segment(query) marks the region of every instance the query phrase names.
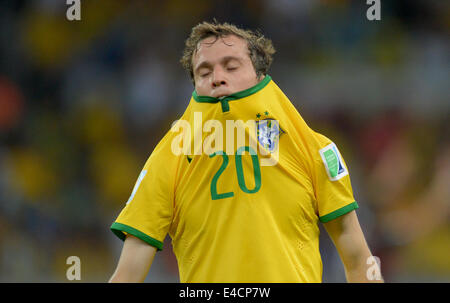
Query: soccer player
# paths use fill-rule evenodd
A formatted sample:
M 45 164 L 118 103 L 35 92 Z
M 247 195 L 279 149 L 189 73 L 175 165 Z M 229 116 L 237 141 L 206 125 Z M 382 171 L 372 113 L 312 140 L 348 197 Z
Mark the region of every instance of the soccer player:
M 118 264 L 109 282 L 133 282 L 144 281 L 156 252 L 162 249 L 166 234 L 170 235 L 178 264 L 181 282 L 322 282 L 322 264 L 319 248 L 319 222 L 323 223 L 338 251 L 344 266 L 347 282 L 369 282 L 367 261 L 371 254 L 359 224 L 355 210 L 359 207 L 354 199 L 347 167 L 337 147 L 330 139 L 310 129 L 293 105 L 267 73 L 275 51 L 270 40 L 258 33 L 238 28 L 234 25 L 204 22 L 192 28 L 181 62 L 190 74 L 195 88 L 186 111 L 157 145 L 145 164 L 128 201 L 110 229 L 125 242 Z M 244 130 L 247 137 L 244 141 L 229 137 L 235 130 L 229 131 L 228 125 L 239 120 L 243 122 L 250 121 Z M 213 129 L 217 130 L 213 141 L 210 137 Z M 184 128 L 184 133 L 173 131 Z

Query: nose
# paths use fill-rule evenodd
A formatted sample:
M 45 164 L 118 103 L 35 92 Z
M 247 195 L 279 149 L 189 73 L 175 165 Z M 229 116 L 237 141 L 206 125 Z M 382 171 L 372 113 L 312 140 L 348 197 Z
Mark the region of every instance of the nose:
M 227 84 L 224 74 L 220 67 L 213 69 L 212 86 L 215 88 Z

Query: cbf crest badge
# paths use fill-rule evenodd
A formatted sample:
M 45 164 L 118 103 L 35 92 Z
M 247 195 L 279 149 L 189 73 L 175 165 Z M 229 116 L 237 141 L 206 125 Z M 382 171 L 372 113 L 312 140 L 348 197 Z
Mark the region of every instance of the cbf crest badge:
M 262 120 L 256 121 L 256 134 L 259 144 L 265 149 L 269 152 L 272 153 L 277 150 L 280 137 L 284 132 L 279 125 L 279 122 L 276 120 L 271 118 L 267 118 Z

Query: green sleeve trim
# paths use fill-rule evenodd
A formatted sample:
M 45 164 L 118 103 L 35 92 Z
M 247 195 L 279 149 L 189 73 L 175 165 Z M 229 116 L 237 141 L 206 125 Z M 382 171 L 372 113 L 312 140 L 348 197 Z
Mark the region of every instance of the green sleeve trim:
M 335 219 L 349 212 L 359 208 L 359 207 L 356 201 L 354 201 L 354 202 L 345 206 L 326 215 L 319 218 L 319 220 L 323 223 L 325 223 Z
M 130 226 L 121 223 L 115 222 L 111 225 L 111 231 L 118 237 L 123 241 L 124 241 L 126 237 L 126 233 L 130 234 L 138 238 L 152 246 L 154 246 L 160 252 L 163 248 L 163 243 L 153 238 L 134 228 Z

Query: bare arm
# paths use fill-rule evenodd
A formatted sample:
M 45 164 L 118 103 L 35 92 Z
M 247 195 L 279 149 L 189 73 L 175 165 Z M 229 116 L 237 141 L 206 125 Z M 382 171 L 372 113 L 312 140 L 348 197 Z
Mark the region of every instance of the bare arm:
M 116 269 L 109 282 L 111 283 L 130 282 L 144 282 L 154 258 L 156 252 L 156 248 L 131 235 L 127 235 L 123 247 L 119 261 Z
M 326 230 L 330 236 L 339 254 L 344 266 L 347 282 L 353 283 L 360 282 L 384 282 L 380 275 L 380 280 L 368 280 L 367 273 L 370 266 L 378 266 L 374 263 L 373 265 L 367 264 L 367 260 L 372 256 L 362 231 L 355 211 L 350 212 L 324 224 Z

